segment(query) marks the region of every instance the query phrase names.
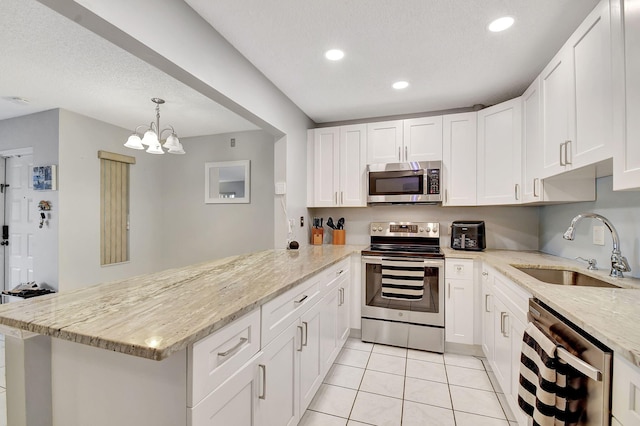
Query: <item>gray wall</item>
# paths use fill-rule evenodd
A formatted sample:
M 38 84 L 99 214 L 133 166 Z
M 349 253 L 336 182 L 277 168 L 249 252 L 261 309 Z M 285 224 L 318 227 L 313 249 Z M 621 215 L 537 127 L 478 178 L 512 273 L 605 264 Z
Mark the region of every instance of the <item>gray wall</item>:
M 65 110 L 60 110 L 60 165 L 59 170 L 60 216 L 60 290 L 68 290 L 89 285 L 156 271 L 164 268 L 161 259 L 163 236 L 161 231 L 163 227 L 161 214 L 163 189 L 161 183 L 162 172 L 166 164 L 164 156 L 155 156 L 123 147 L 131 131 Z M 97 155 L 98 149 L 136 157 L 136 164 L 130 166 L 130 262 L 100 266 L 100 164 Z
M 622 254 L 626 256 L 632 269 L 632 273 L 626 276 L 640 277 L 640 192 L 612 192 L 612 176 L 597 179 L 597 200 L 593 202 L 586 202 L 542 207 L 540 215 L 540 251 L 572 259 L 577 256 L 587 257 L 596 259 L 600 268 L 606 270 L 610 269 L 610 258 L 612 243 L 611 234 L 605 228 L 605 245 L 601 246 L 592 244 L 593 226 L 603 225 L 599 221 L 591 219 L 584 219 L 576 226 L 575 241 L 563 240 L 562 235 L 568 227 L 572 218 L 579 213 L 592 212 L 602 215 L 612 222 L 619 234 Z
M 163 243 L 162 258 L 164 267 L 175 267 L 241 253 L 245 253 L 274 248 L 273 224 L 274 220 L 274 138 L 263 130 L 237 133 L 186 138 L 181 139 L 187 155 L 165 155 L 161 185 L 164 202 L 161 209 L 163 225 L 160 231 Z M 205 204 L 205 162 L 250 160 L 250 204 Z M 230 147 L 230 138 L 236 138 L 236 147 Z
M 0 151 L 32 147 L 34 165 L 43 165 L 58 164 L 58 109 L 0 121 Z M 35 239 L 34 250 L 34 279 L 40 283 L 46 283 L 54 288 L 58 289 L 58 252 L 59 234 L 58 229 L 60 208 L 58 191 L 45 191 L 40 194 L 41 198 L 52 202 L 52 209 L 48 227 L 36 230 L 34 234 Z
M 369 223 L 375 221 L 390 221 L 395 220 L 439 222 L 441 226 L 441 245 L 449 248 L 450 238 L 447 227 L 453 220 L 484 220 L 486 227 L 487 247 L 491 249 L 538 250 L 538 207 L 447 207 L 415 205 L 411 206 L 381 206 L 362 208 L 352 208 L 330 209 L 324 208 L 310 209 L 310 215 L 324 217 L 324 224 L 330 215 L 335 221 L 341 217 L 345 217 L 346 244 L 369 244 Z M 294 229 L 294 235 L 296 239 L 310 239 L 308 227 L 300 228 L 297 223 Z M 325 237 L 330 241 L 331 230 L 325 226 Z M 312 222 L 307 220 L 307 225 Z

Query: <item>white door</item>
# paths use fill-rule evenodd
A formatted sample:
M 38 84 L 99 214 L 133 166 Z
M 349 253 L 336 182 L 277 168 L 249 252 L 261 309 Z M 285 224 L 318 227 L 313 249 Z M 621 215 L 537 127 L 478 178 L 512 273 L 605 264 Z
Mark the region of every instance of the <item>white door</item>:
M 473 296 L 473 280 L 457 279 L 447 279 L 447 294 L 445 306 L 445 333 L 446 341 L 452 343 L 473 344 L 473 337 L 474 324 L 473 319 L 474 315 Z
M 258 403 L 258 417 L 260 426 L 295 426 L 299 418 L 298 401 L 298 383 L 299 359 L 298 352 L 302 343 L 299 334 L 300 327 L 298 322 L 294 322 L 263 349 L 263 356 L 259 367 L 262 380 L 261 394 Z
M 367 186 L 366 179 L 366 141 L 367 133 L 365 124 L 340 127 L 340 148 L 339 152 L 340 170 L 340 197 L 339 204 L 342 206 L 355 206 L 366 207 L 367 203 L 366 196 L 366 190 Z
M 525 92 L 522 96 L 523 122 L 522 124 L 523 144 L 523 180 L 522 184 L 523 188 L 523 202 L 535 202 L 544 201 L 542 195 L 542 185 L 541 172 L 543 160 L 542 140 L 540 136 L 541 123 L 540 118 L 540 80 L 538 77 Z
M 572 69 L 575 93 L 575 141 L 569 161 L 572 162 L 574 168 L 595 163 L 602 160 L 612 157 L 611 141 L 612 123 L 611 41 L 609 1 L 602 1 L 579 27 L 569 41 L 568 45 L 571 49 L 574 65 Z
M 404 150 L 404 161 L 442 161 L 442 141 L 443 135 L 442 116 L 434 116 L 404 120 L 404 130 L 403 134 Z
M 8 258 L 5 285 L 5 289 L 10 289 L 22 283 L 34 281 L 34 262 L 33 251 L 34 237 L 37 230 L 37 202 L 30 177 L 30 173 L 33 163 L 31 154 L 6 158 L 6 181 L 9 187 L 5 189 L 5 222 L 9 227 L 9 245 L 5 247 L 5 258 Z
M 396 120 L 394 121 L 371 123 L 367 124 L 367 164 L 402 162 L 402 156 L 403 120 Z
M 321 347 L 321 314 L 322 302 L 319 302 L 301 317 L 302 331 L 302 342 L 300 354 L 300 372 L 299 376 L 300 402 L 300 412 L 304 413 L 322 383 L 323 375 L 323 367 L 320 355 Z
M 349 336 L 350 330 L 350 325 L 349 321 L 350 315 L 350 281 L 351 277 L 349 276 L 343 278 L 343 282 L 339 284 L 338 293 L 339 298 L 338 303 L 337 328 L 338 350 L 339 351 Z
M 315 207 L 332 207 L 338 205 L 339 167 L 338 168 L 339 156 L 339 142 L 340 132 L 338 127 L 333 127 L 329 128 L 315 129 L 314 146 L 314 193 L 315 197 L 314 204 Z
M 477 199 L 476 177 L 477 117 L 477 112 L 446 115 L 443 118 L 443 153 L 444 183 L 444 200 L 443 205 L 450 206 L 476 205 Z
M 504 394 L 511 394 L 511 377 L 512 371 L 511 360 L 512 356 L 511 351 L 511 324 L 510 312 L 499 298 L 493 297 L 494 319 L 494 359 L 493 370 Z
M 521 98 L 516 98 L 491 107 L 478 112 L 478 170 L 477 205 L 517 204 L 521 202 L 520 184 L 522 176 L 521 142 L 522 138 L 521 129 L 522 116 L 521 109 Z

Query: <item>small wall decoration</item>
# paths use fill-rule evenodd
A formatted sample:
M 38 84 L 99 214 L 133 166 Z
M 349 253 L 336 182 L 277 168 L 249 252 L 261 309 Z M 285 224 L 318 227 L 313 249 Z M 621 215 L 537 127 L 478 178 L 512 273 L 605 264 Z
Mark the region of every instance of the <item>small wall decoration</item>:
M 33 167 L 33 190 L 57 190 L 57 165 L 49 165 L 47 166 L 37 166 Z

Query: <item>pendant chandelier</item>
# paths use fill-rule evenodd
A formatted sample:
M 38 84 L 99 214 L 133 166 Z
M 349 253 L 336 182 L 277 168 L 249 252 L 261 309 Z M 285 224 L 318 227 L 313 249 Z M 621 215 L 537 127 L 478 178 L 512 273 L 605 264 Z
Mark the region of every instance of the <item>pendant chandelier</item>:
M 150 100 L 156 104 L 156 121 L 149 124 L 151 125 L 141 125 L 137 127 L 132 135 L 128 139 L 124 146 L 132 149 L 143 150 L 147 146 L 146 152 L 152 154 L 164 154 L 166 148 L 166 152 L 172 154 L 185 154 L 183 147 L 178 138 L 173 127 L 170 124 L 167 128 L 160 130 L 160 105 L 166 102 L 162 99 L 158 98 L 153 98 Z M 171 132 L 171 133 L 161 145 L 162 134 L 165 132 Z M 147 128 L 142 138 L 138 133 L 139 128 Z

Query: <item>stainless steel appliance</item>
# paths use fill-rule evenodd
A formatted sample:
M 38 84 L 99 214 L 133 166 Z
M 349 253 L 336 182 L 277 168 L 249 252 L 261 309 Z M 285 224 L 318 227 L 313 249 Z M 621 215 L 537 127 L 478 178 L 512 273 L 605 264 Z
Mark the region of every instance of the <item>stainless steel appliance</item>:
M 375 222 L 370 225 L 370 247 L 362 251 L 362 340 L 364 341 L 438 352 L 444 352 L 444 255 L 440 249 L 439 238 L 439 224 L 430 222 Z
M 433 161 L 429 162 L 416 162 L 373 164 L 367 165 L 368 179 L 368 195 L 367 200 L 368 204 L 385 203 L 429 203 L 433 204 L 442 202 L 441 183 L 441 174 L 442 165 L 441 161 Z
M 536 299 L 530 299 L 528 317 L 529 321 L 537 324 L 543 331 L 559 340 L 563 340 L 566 346 L 572 348 L 574 354 L 560 346 L 557 351 L 558 357 L 585 376 L 586 397 L 583 414 L 578 426 L 607 426 L 611 424 L 611 385 L 612 351 L 601 343 L 594 339 L 556 312 Z
M 452 221 L 451 238 L 451 248 L 458 250 L 481 251 L 486 248 L 485 225 L 484 221 Z

